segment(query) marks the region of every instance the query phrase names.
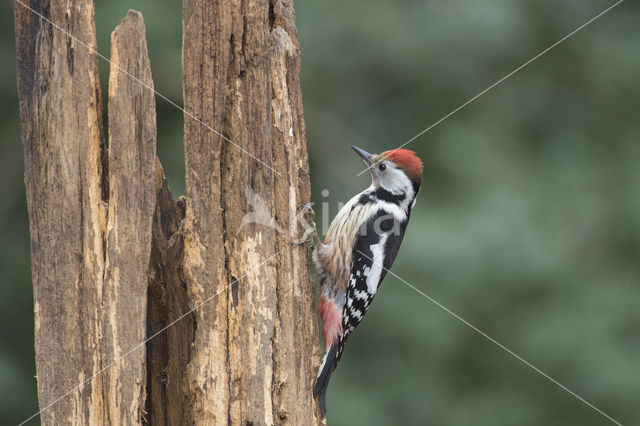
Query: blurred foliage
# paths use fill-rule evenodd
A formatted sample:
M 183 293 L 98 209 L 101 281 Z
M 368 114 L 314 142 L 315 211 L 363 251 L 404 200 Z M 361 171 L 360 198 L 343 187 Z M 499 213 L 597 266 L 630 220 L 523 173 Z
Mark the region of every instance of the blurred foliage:
M 425 182 L 394 272 L 624 424 L 640 424 L 637 400 L 640 393 L 640 213 L 640 83 L 640 6 L 627 1 L 410 144 L 425 161 Z M 531 1 L 518 0 L 354 1 L 328 0 L 295 4 L 302 52 L 302 81 L 315 206 L 327 201 L 334 216 L 338 204 L 369 184 L 360 162 L 347 146 L 352 143 L 374 152 L 395 148 L 613 3 L 601 0 Z M 530 425 L 550 424 L 585 425 L 610 424 L 605 418 L 389 274 L 367 318 L 349 340 L 348 347 L 329 387 L 329 424 Z M 12 3 L 4 2 L 0 34 L 0 136 L 0 285 L 0 424 L 14 423 L 37 411 L 28 235 L 15 81 Z M 143 11 L 156 89 L 181 104 L 180 49 L 180 1 L 99 1 L 96 14 L 100 51 L 108 55 L 108 34 L 130 7 Z M 158 99 L 159 152 L 176 196 L 183 193 L 182 113 Z M 109 65 L 101 61 L 104 89 Z

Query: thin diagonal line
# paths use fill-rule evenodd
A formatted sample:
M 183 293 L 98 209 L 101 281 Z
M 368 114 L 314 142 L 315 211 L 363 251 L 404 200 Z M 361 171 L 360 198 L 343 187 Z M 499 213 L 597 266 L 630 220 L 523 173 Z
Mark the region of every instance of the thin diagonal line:
M 554 48 L 568 39 L 623 2 L 625 0 L 620 0 L 615 3 L 577 28 L 554 43 L 512 71 L 495 82 L 491 85 L 474 96 L 414 136 L 395 149 L 400 149 L 407 145 L 447 119 L 485 94 L 518 72 Z M 383 156 L 374 163 L 359 173 L 358 176 L 364 173 L 381 161 L 387 158 L 387 156 Z
M 281 174 L 266 163 L 255 156 L 244 148 L 234 142 L 185 109 L 181 106 L 157 91 L 151 86 L 147 84 L 118 65 L 110 61 L 107 57 L 95 50 L 87 44 L 71 34 L 26 4 L 21 0 L 13 0 L 15 1 L 60 31 L 91 52 L 115 67 L 120 71 L 128 76 L 182 112 L 231 144 L 236 147 L 256 161 L 269 169 L 277 175 L 281 177 Z
M 37 416 L 44 411 L 52 407 L 81 387 L 103 373 L 114 365 L 122 360 L 135 351 L 141 348 L 149 341 L 153 339 L 198 309 L 206 303 L 212 300 L 232 286 L 246 277 L 249 273 L 249 271 L 237 280 L 232 282 L 185 313 L 143 341 L 129 349 L 125 354 L 113 361 L 93 375 L 80 383 L 28 418 L 21 422 L 18 426 L 21 426 Z M 282 251 L 280 250 L 256 267 L 257 270 L 277 256 Z
M 619 426 L 622 426 L 622 424 L 570 389 L 562 384 L 552 377 L 531 363 L 514 352 L 504 345 L 481 330 L 460 316 L 402 278 L 379 263 L 374 261 L 371 257 L 358 250 L 359 253 L 389 273 L 409 287 L 439 307 L 452 316 L 511 355 L 540 374 L 544 377 L 564 390 L 605 417 L 612 422 Z

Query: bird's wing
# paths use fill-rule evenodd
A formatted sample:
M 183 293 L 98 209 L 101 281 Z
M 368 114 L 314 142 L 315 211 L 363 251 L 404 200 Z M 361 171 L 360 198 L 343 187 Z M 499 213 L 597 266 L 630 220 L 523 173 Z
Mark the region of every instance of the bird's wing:
M 366 313 L 376 293 L 379 286 L 396 257 L 405 232 L 408 218 L 402 221 L 386 211 L 381 211 L 368 220 L 366 225 L 362 227 L 355 241 L 353 249 L 349 281 L 347 288 L 345 304 L 343 310 L 343 328 L 344 332 L 338 343 L 338 351 L 335 362 L 336 366 L 341 356 L 343 346 L 350 332 L 354 330 Z

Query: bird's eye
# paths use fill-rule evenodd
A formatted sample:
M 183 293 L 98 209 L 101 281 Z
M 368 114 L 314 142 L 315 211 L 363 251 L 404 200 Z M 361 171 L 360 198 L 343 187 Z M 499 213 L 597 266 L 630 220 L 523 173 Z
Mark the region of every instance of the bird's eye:
M 381 171 L 387 170 L 386 169 L 387 167 L 385 163 L 381 163 L 378 165 L 378 169 Z

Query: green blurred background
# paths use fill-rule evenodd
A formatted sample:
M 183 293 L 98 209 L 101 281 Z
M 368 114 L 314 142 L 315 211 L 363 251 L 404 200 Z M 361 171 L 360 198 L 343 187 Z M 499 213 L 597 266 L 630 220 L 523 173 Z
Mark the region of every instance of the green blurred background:
M 640 424 L 640 83 L 640 6 L 627 1 L 409 145 L 425 162 L 425 180 L 409 229 L 393 271 L 625 425 Z M 348 147 L 352 143 L 375 153 L 396 147 L 612 4 L 605 0 L 362 1 L 325 0 L 297 2 L 296 11 L 302 54 L 302 87 L 315 203 L 329 202 L 332 217 L 338 205 L 369 184 L 368 176 L 355 177 L 363 165 Z M 367 318 L 349 340 L 348 347 L 328 391 L 328 421 L 334 425 L 607 425 L 608 420 L 389 274 Z M 16 92 L 12 1 L 2 3 L 0 34 L 0 274 L 0 424 L 15 424 L 37 411 L 28 233 Z M 181 6 L 179 1 L 108 1 L 97 2 L 96 15 L 100 51 L 108 56 L 110 32 L 131 7 L 143 11 L 156 90 L 181 104 Z M 182 113 L 158 98 L 158 149 L 175 195 L 183 194 Z M 100 62 L 104 91 L 109 64 Z

